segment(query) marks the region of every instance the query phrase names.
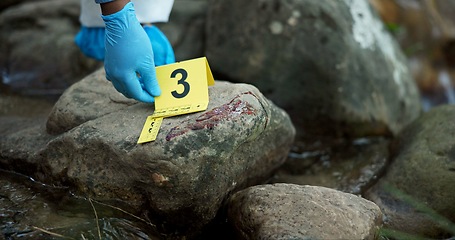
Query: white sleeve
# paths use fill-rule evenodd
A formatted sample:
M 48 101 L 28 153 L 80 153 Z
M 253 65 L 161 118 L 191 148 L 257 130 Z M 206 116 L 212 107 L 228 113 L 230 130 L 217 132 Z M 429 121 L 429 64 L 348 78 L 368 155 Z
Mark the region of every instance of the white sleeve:
M 167 22 L 174 2 L 174 0 L 132 0 L 136 13 L 138 20 L 142 23 L 146 23 Z M 81 0 L 81 8 L 80 21 L 83 26 L 90 27 L 105 27 L 104 23 L 101 17 L 101 12 L 99 4 L 96 4 L 94 0 Z

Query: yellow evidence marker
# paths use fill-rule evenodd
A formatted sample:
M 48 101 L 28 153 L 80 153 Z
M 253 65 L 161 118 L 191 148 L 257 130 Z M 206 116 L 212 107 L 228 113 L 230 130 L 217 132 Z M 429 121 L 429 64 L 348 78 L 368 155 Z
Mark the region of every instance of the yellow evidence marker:
M 137 144 L 153 141 L 156 139 L 160 126 L 164 117 L 168 117 L 206 110 L 209 102 L 208 86 L 213 85 L 215 82 L 206 58 L 200 58 L 189 60 L 167 65 L 156 67 L 156 75 L 162 92 L 160 96 L 155 98 L 155 110 L 153 114 L 148 116 L 138 140 Z

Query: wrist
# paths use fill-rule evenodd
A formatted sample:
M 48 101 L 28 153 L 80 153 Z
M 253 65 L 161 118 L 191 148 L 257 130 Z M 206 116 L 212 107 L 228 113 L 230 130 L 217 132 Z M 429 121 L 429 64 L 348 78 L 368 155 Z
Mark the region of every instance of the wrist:
M 113 14 L 123 9 L 126 4 L 130 2 L 130 0 L 116 0 L 114 1 L 103 3 L 100 4 L 102 13 L 102 15 L 106 16 L 112 14 Z

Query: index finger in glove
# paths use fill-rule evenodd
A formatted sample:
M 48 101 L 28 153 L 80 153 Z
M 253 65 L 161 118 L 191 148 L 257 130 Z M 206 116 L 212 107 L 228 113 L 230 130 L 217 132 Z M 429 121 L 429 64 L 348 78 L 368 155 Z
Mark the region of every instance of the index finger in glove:
M 142 70 L 142 71 L 138 73 L 142 76 L 140 76 L 140 80 L 142 83 L 146 91 L 151 95 L 156 97 L 161 95 L 161 89 L 160 89 L 156 75 L 156 72 L 154 67 L 153 67 Z
M 125 91 L 125 95 L 129 95 L 130 97 L 142 102 L 151 103 L 155 102 L 154 101 L 154 97 L 146 91 L 141 87 L 141 84 L 135 72 L 134 71 L 133 73 L 126 75 L 123 82 L 124 83 Z

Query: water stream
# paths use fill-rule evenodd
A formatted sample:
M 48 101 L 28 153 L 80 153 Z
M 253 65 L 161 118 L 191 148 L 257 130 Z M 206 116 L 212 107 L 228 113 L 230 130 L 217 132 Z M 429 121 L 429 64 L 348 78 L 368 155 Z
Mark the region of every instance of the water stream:
M 133 215 L 122 209 L 108 205 L 89 199 L 79 197 L 72 194 L 67 188 L 57 188 L 39 183 L 28 177 L 15 173 L 0 170 L 0 227 L 2 235 L 5 239 L 98 239 L 123 239 L 160 239 L 146 219 Z

